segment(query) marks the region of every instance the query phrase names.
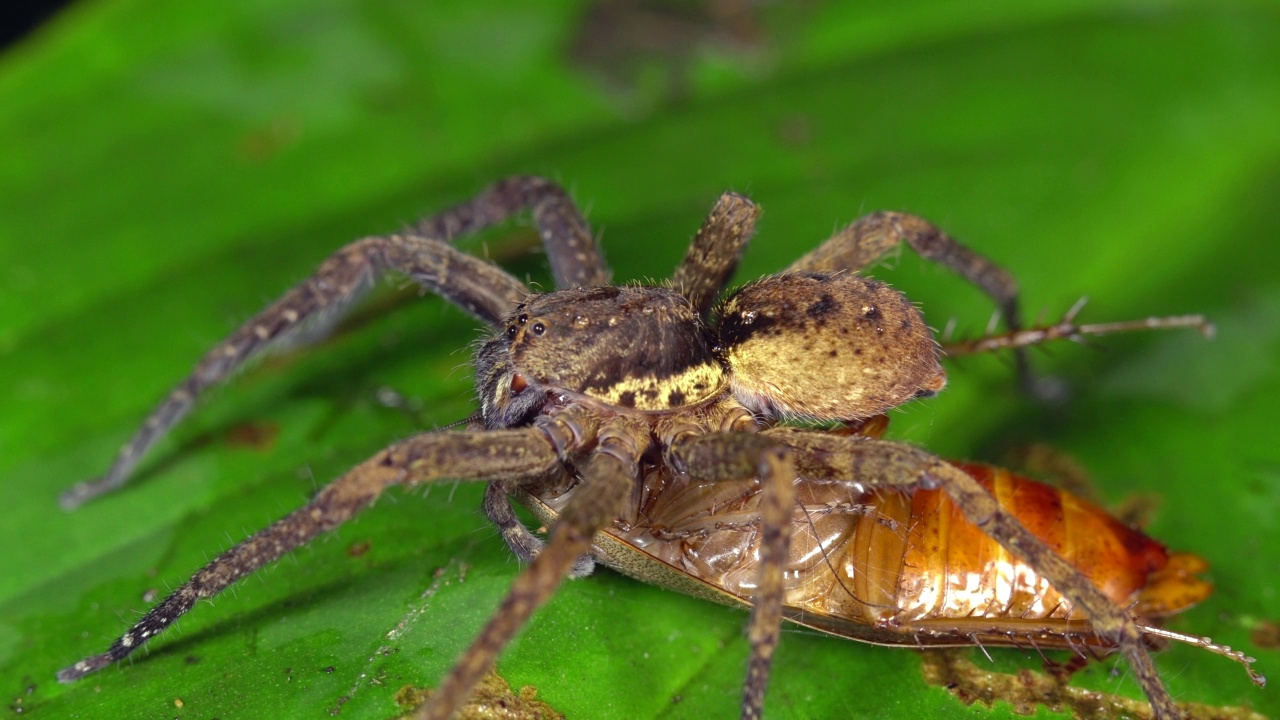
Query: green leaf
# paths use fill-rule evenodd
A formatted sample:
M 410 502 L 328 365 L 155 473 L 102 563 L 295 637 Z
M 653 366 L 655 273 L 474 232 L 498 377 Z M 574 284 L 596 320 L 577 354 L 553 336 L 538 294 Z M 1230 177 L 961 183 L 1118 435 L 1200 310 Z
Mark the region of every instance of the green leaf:
M 106 647 L 148 603 L 219 551 L 302 503 L 315 488 L 394 439 L 465 417 L 473 409 L 466 359 L 476 324 L 438 300 L 388 290 L 327 341 L 248 370 L 151 454 L 133 486 L 71 514 L 57 510 L 57 493 L 104 470 L 115 449 L 206 348 L 352 238 L 394 229 L 510 173 L 541 173 L 563 181 L 586 208 L 620 280 L 666 277 L 720 190 L 747 191 L 767 209 L 740 280 L 778 269 L 860 213 L 886 207 L 925 215 L 1005 265 L 1021 280 L 1027 309 L 1053 316 L 1087 293 L 1091 321 L 1204 311 L 1219 325 L 1213 343 L 1188 334 L 1107 339 L 1105 352 L 1059 346 L 1036 367 L 1066 379 L 1075 393 L 1065 406 L 1046 409 L 1015 393 L 1007 366 L 979 357 L 953 366 L 947 392 L 899 412 L 893 433 L 947 456 L 996 460 L 1017 444 L 1043 440 L 1081 460 L 1108 501 L 1154 496 L 1150 533 L 1210 560 L 1216 595 L 1170 624 L 1257 655 L 1261 672 L 1280 672 L 1280 652 L 1254 644 L 1250 633 L 1280 618 L 1280 458 L 1274 442 L 1280 381 L 1280 214 L 1280 10 L 1271 2 L 1222 2 L 870 3 L 766 7 L 730 17 L 654 4 L 676 20 L 616 19 L 622 5 L 417 4 L 232 0 L 224 3 L 82 2 L 0 59 L 0 481 L 7 507 L 0 533 L 0 678 L 11 707 L 46 717 L 395 717 L 400 686 L 435 684 L 475 634 L 519 569 L 479 512 L 479 489 L 466 484 L 391 495 L 355 521 L 194 612 L 135 658 L 68 687 L 53 682 L 55 670 Z M 744 615 L 603 572 L 566 585 L 498 662 L 512 686 L 530 685 L 570 718 L 703 718 L 735 714 L 745 668 Z M 868 646 L 792 629 L 784 635 L 767 701 L 768 717 L 1001 717 L 1011 709 L 969 709 L 922 678 L 918 653 Z M 1173 647 L 1156 660 L 1177 699 L 1280 713 L 1276 692 L 1255 690 L 1234 663 L 1193 648 Z M 932 323 L 982 331 L 991 309 L 975 291 L 909 253 L 876 271 L 921 303 Z M 523 224 L 466 244 L 547 286 L 547 274 Z M 1123 662 L 1106 658 L 1077 677 L 1076 684 L 1138 697 Z M 1035 653 L 993 650 L 999 670 L 1039 669 Z M 409 414 L 375 401 L 382 387 L 423 406 Z

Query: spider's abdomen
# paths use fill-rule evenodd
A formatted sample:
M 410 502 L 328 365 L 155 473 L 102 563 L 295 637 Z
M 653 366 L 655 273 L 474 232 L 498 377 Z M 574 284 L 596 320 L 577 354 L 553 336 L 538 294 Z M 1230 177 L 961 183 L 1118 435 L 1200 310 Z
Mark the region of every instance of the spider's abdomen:
M 825 420 L 856 420 L 882 413 L 915 398 L 931 395 L 945 386 L 945 375 L 939 363 L 936 341 L 917 308 L 898 292 L 881 282 L 846 273 L 790 273 L 768 277 L 746 286 L 730 296 L 720 310 L 719 332 L 721 350 L 732 372 L 734 396 L 747 407 L 768 416 L 793 416 Z
M 529 394 L 566 391 L 591 397 L 620 408 L 647 411 L 667 411 L 706 400 L 722 391 L 728 383 L 726 370 L 713 352 L 710 332 L 692 306 L 682 295 L 666 288 L 633 286 L 570 289 L 535 296 L 518 307 L 500 334 L 486 343 L 476 357 L 478 380 L 486 418 L 491 426 L 512 424 L 507 406 L 519 406 Z M 500 414 L 509 420 L 491 421 Z

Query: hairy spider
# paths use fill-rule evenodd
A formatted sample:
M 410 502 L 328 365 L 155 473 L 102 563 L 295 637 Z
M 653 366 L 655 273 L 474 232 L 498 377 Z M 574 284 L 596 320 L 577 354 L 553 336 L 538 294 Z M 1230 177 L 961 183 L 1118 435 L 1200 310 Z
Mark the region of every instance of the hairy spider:
M 806 478 L 837 480 L 854 487 L 940 490 L 983 533 L 1023 559 L 1087 617 L 1097 638 L 1123 652 L 1159 718 L 1177 717 L 1132 616 L 1016 519 L 969 472 L 916 448 L 860 433 L 801 431 L 779 425 L 788 419 L 858 424 L 913 399 L 933 395 L 946 384 L 936 341 L 914 304 L 885 284 L 853 274 L 901 243 L 959 274 L 993 298 L 1013 333 L 995 345 L 1013 348 L 1039 340 L 1018 335 L 1017 286 L 1005 271 L 918 217 L 885 211 L 857 220 L 781 273 L 748 284 L 717 303 L 752 233 L 758 210 L 746 197 L 727 192 L 716 203 L 670 282 L 660 286 L 615 286 L 587 225 L 562 189 L 543 178 L 515 177 L 497 183 L 475 199 L 433 216 L 408 233 L 363 238 L 334 253 L 315 273 L 219 343 L 157 407 L 101 479 L 78 485 L 62 497 L 69 508 L 124 484 L 142 455 L 190 410 L 200 394 L 270 347 L 308 327 L 313 338 L 386 272 L 404 274 L 493 327 L 474 356 L 480 411 L 464 432 L 425 433 L 393 444 L 330 483 L 308 503 L 214 559 L 142 618 L 106 651 L 62 669 L 57 678 L 68 683 L 127 656 L 192 608 L 241 578 L 344 522 L 374 502 L 384 489 L 456 478 L 486 482 L 485 510 L 517 557 L 528 562 L 498 610 L 422 711 L 423 718 L 447 718 L 459 707 L 505 645 L 566 576 L 590 573 L 593 555 L 632 575 L 661 584 L 677 585 L 650 564 L 602 548 L 597 533 L 637 523 L 637 497 L 644 478 L 657 475 L 689 477 L 705 483 L 749 482 L 758 497 L 750 520 L 759 536 L 749 632 L 751 650 L 741 716 L 759 717 L 783 611 L 784 581 L 796 489 Z M 454 249 L 448 241 L 504 220 L 522 210 L 530 211 L 543 240 L 558 289 L 537 295 L 503 269 Z M 553 531 L 546 545 L 515 518 L 511 497 L 555 503 Z M 1057 335 L 1076 335 L 1073 324 Z

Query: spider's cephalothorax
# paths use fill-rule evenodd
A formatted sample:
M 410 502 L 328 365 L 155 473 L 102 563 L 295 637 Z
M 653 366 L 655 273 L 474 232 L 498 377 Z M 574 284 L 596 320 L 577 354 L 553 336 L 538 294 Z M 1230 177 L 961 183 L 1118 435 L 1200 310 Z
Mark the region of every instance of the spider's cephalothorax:
M 642 411 L 666 411 L 705 401 L 723 391 L 729 374 L 714 353 L 714 338 L 687 300 L 678 293 L 662 288 L 633 286 L 568 289 L 534 296 L 522 303 L 477 353 L 475 363 L 483 416 L 487 427 L 510 427 L 522 423 L 553 395 L 567 394 L 594 399 L 613 406 Z
M 917 308 L 885 284 L 847 273 L 807 272 L 770 276 L 736 291 L 713 315 L 714 325 L 709 326 L 684 295 L 668 288 L 635 286 L 570 289 L 535 296 L 520 304 L 493 337 L 482 345 L 475 359 L 482 412 L 487 428 L 510 427 L 526 422 L 553 396 L 586 396 L 620 409 L 657 413 L 677 411 L 728 394 L 766 420 L 784 417 L 850 421 L 866 418 L 941 389 L 945 382 L 934 339 Z
M 1133 617 L 1018 521 L 972 474 L 912 446 L 878 439 L 866 419 L 944 387 L 935 339 L 912 303 L 888 286 L 853 274 L 901 243 L 963 276 L 995 300 L 1012 332 L 982 345 L 1016 349 L 1039 341 L 1088 332 L 1067 319 L 1055 326 L 1018 333 L 1015 283 L 1004 271 L 918 217 L 881 212 L 858 220 L 780 273 L 754 282 L 719 300 L 753 230 L 758 211 L 748 199 L 730 192 L 720 198 L 669 282 L 661 287 L 614 286 L 588 226 L 559 186 L 540 178 L 516 177 L 499 182 L 475 199 L 422 221 L 412 232 L 360 239 L 334 253 L 319 269 L 204 355 L 193 373 L 162 401 L 100 479 L 78 485 L 62 497 L 69 508 L 124 484 L 142 455 L 191 409 L 197 397 L 263 351 L 288 338 L 312 340 L 382 274 L 403 274 L 477 317 L 492 329 L 475 356 L 481 420 L 461 432 L 428 432 L 394 443 L 324 487 L 309 503 L 217 557 L 152 609 L 108 649 L 62 670 L 58 678 L 67 683 L 130 655 L 195 605 L 289 551 L 350 519 L 391 486 L 411 487 L 450 478 L 486 481 L 485 510 L 519 558 L 530 561 L 492 619 L 418 715 L 445 719 L 459 707 L 504 646 L 567 574 L 589 573 L 592 554 L 638 577 L 696 593 L 705 587 L 694 567 L 663 569 L 656 560 L 608 547 L 607 531 L 643 519 L 636 499 L 663 504 L 665 487 L 749 487 L 709 496 L 751 498 L 750 508 L 731 500 L 694 509 L 705 528 L 750 528 L 753 569 L 749 634 L 752 650 L 742 705 L 743 718 L 759 717 L 782 612 L 794 512 L 816 488 L 942 490 L 961 514 L 995 542 L 1016 554 L 1088 618 L 1099 646 L 1122 650 L 1160 719 L 1177 717 L 1176 708 L 1159 679 Z M 528 209 L 545 243 L 557 290 L 537 296 L 505 270 L 454 248 L 448 241 L 506 219 Z M 552 534 L 546 544 L 516 520 L 509 499 L 555 500 Z M 788 419 L 844 422 L 833 432 L 778 426 Z M 891 614 L 876 621 L 888 628 L 901 620 Z M 853 512 L 838 502 L 823 512 Z

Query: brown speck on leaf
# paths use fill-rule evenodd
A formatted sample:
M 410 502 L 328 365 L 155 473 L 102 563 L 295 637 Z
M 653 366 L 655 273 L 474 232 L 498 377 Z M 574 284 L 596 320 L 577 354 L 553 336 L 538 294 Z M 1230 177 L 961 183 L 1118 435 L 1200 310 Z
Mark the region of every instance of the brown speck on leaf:
M 1041 706 L 1055 712 L 1067 712 L 1079 720 L 1105 720 L 1118 717 L 1149 719 L 1154 717 L 1151 705 L 1146 701 L 1070 686 L 1061 678 L 1024 669 L 1015 674 L 1006 674 L 989 669 L 971 659 L 971 650 L 958 648 L 922 651 L 922 671 L 926 681 L 944 688 L 968 706 L 978 702 L 991 708 L 997 700 L 1007 703 L 1020 715 L 1034 715 Z M 1187 718 L 1220 718 L 1230 720 L 1265 720 L 1263 716 L 1245 707 L 1225 706 L 1221 707 L 1179 702 L 1179 708 Z
M 508 682 L 493 670 L 481 679 L 469 701 L 458 710 L 454 717 L 458 720 L 562 720 L 565 716 L 537 697 L 537 689 L 532 686 L 522 686 L 518 692 L 513 692 Z M 395 703 L 406 711 L 401 718 L 412 717 L 419 707 L 430 698 L 435 690 L 408 685 L 401 688 L 394 697 Z
M 225 436 L 226 442 L 231 446 L 266 452 L 272 449 L 279 435 L 279 426 L 273 423 L 245 422 L 236 425 L 229 429 Z
M 371 549 L 371 543 L 367 540 L 361 540 L 352 544 L 347 548 L 346 553 L 349 557 L 356 558 L 364 556 Z
M 250 131 L 241 137 L 237 145 L 238 154 L 241 159 L 252 164 L 265 163 L 277 154 L 295 143 L 300 135 L 301 126 L 297 118 L 278 117 Z
M 814 136 L 814 124 L 812 118 L 804 114 L 792 114 L 781 119 L 777 125 L 777 134 L 782 144 L 788 148 L 799 149 L 811 146 Z
M 350 701 L 351 697 L 347 695 L 337 697 L 337 704 L 328 711 L 331 716 L 338 716 L 346 703 Z
M 1260 648 L 1269 649 L 1273 649 L 1280 648 L 1280 623 L 1270 620 L 1265 620 L 1258 623 L 1253 629 L 1251 633 L 1251 641 Z

